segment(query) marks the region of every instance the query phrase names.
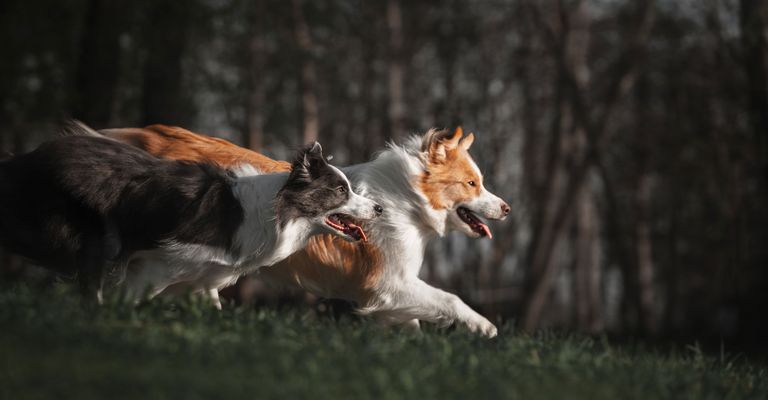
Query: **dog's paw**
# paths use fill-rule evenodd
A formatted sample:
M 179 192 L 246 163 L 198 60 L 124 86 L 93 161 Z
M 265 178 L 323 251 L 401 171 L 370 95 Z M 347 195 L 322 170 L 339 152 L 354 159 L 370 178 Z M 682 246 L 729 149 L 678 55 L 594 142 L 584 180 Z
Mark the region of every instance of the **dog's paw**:
M 489 321 L 483 317 L 479 317 L 467 322 L 466 325 L 471 332 L 480 334 L 488 338 L 492 338 L 497 336 L 498 332 L 497 327 Z

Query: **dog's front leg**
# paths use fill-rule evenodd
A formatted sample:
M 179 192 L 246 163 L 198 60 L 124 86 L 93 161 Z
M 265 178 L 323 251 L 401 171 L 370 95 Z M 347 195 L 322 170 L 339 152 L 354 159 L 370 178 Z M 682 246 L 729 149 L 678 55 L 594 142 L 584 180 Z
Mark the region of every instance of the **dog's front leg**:
M 207 289 L 206 291 L 210 300 L 215 308 L 219 310 L 222 310 L 222 305 L 220 301 L 219 294 L 219 292 L 217 288 L 213 288 L 211 289 Z
M 406 327 L 415 331 L 420 331 L 420 323 L 418 319 L 412 319 L 402 324 Z
M 374 313 L 392 322 L 412 324 L 414 319 L 445 325 L 456 323 L 463 325 L 472 332 L 476 332 L 488 337 L 495 337 L 498 329 L 488 320 L 473 310 L 455 295 L 433 287 L 418 278 L 410 278 L 401 284 L 395 285 L 388 291 L 391 297 Z

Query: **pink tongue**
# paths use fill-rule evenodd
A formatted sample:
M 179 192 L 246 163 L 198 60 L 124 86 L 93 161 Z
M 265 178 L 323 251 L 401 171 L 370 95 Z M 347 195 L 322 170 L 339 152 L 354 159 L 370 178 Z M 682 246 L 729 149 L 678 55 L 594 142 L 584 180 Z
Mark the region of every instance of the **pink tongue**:
M 327 223 L 331 226 L 339 230 L 343 230 L 342 231 L 345 229 L 344 226 L 341 225 L 334 222 L 330 220 L 327 220 Z
M 492 234 L 489 228 L 486 224 L 480 223 L 480 226 L 485 233 L 489 239 L 492 239 Z
M 348 224 L 350 228 L 356 230 L 360 236 L 362 241 L 365 242 L 369 241 L 368 240 L 366 235 L 362 228 L 354 224 L 350 224 L 352 223 Z

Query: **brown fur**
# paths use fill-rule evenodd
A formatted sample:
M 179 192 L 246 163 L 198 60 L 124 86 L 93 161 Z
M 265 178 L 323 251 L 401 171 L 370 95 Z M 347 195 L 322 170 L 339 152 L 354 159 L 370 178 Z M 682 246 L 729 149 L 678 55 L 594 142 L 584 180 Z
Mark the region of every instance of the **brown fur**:
M 232 167 L 246 163 L 253 165 L 265 173 L 290 171 L 290 163 L 283 161 L 274 160 L 258 153 L 237 146 L 223 139 L 215 138 L 197 134 L 182 128 L 162 125 L 153 125 L 143 128 L 131 128 L 111 129 L 100 131 L 106 135 L 140 148 L 158 157 L 177 160 L 196 161 L 211 161 L 225 168 Z
M 372 244 L 359 242 L 351 243 L 329 234 L 314 236 L 304 250 L 296 253 L 276 266 L 262 269 L 260 273 L 270 279 L 285 283 L 293 283 L 303 287 L 305 282 L 313 282 L 313 285 L 321 287 L 325 295 L 338 297 L 366 304 L 381 273 L 382 266 L 380 252 Z M 131 144 L 159 157 L 180 160 L 213 162 L 223 167 L 233 167 L 247 162 L 263 172 L 279 172 L 291 170 L 288 162 L 273 160 L 256 152 L 237 146 L 225 140 L 203 136 L 181 128 L 161 125 L 153 125 L 143 128 L 127 128 L 103 130 L 103 134 L 118 140 Z
M 304 251 L 299 251 L 275 266 L 264 268 L 262 273 L 266 273 L 268 278 L 275 278 L 282 282 L 291 282 L 302 287 L 312 285 L 319 286 L 322 295 L 357 301 L 361 304 L 365 304 L 372 295 L 372 290 L 375 286 L 382 271 L 382 267 L 380 253 L 376 247 L 369 243 L 351 243 L 332 235 L 325 234 L 313 237 Z
M 302 287 L 316 287 L 326 296 L 342 298 L 365 306 L 371 298 L 384 266 L 380 250 L 370 243 L 351 243 L 329 234 L 313 237 L 306 248 L 273 267 L 263 268 L 259 274 L 279 282 L 297 284 Z M 225 140 L 203 136 L 181 128 L 161 125 L 154 125 L 143 128 L 112 129 L 101 131 L 106 135 L 141 148 L 157 156 L 170 159 L 213 162 L 223 167 L 233 167 L 247 162 L 265 173 L 289 171 L 290 163 L 273 160 L 256 152 L 235 145 Z M 428 172 L 422 175 L 418 184 L 435 209 L 445 209 L 479 194 L 483 179 L 472 166 L 467 150 L 473 141 L 473 134 L 462 137 L 463 131 L 458 127 L 451 136 L 449 132 L 432 130 L 425 135 L 422 150 L 428 153 Z M 468 185 L 468 181 L 475 181 L 475 186 Z

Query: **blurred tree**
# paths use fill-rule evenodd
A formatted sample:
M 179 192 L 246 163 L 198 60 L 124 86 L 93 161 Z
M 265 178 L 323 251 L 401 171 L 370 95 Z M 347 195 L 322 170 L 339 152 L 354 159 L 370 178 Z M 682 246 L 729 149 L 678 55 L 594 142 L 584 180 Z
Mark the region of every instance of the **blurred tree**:
M 389 60 L 388 73 L 389 105 L 388 114 L 390 121 L 390 134 L 393 139 L 399 139 L 404 133 L 404 116 L 406 111 L 404 96 L 404 73 L 403 34 L 401 8 L 399 0 L 387 0 L 387 22 L 389 37 Z
M 611 67 L 605 77 L 606 87 L 600 104 L 590 105 L 589 88 L 582 86 L 587 72 L 583 64 L 573 64 L 574 46 L 587 45 L 579 40 L 569 41 L 574 9 L 582 19 L 586 12 L 584 2 L 579 0 L 573 7 L 559 0 L 548 17 L 536 4 L 531 9 L 535 18 L 547 36 L 557 64 L 559 98 L 560 114 L 554 119 L 548 166 L 548 176 L 545 180 L 545 205 L 536 225 L 531 243 L 528 290 L 523 328 L 530 331 L 537 327 L 557 271 L 556 248 L 572 220 L 573 202 L 593 167 L 600 162 L 600 149 L 608 122 L 619 102 L 634 84 L 640 62 L 639 58 L 652 25 L 654 10 L 654 0 L 641 1 L 637 8 L 635 27 L 627 45 Z M 565 154 L 570 154 L 569 137 L 561 132 L 573 128 L 582 131 L 586 140 L 585 150 L 581 154 L 577 151 L 565 179 L 563 171 Z
M 294 31 L 294 35 L 299 53 L 299 62 L 301 66 L 300 83 L 301 81 L 302 116 L 303 126 L 302 143 L 310 143 L 318 140 L 320 127 L 319 108 L 317 94 L 317 76 L 313 51 L 314 51 L 311 33 L 305 17 L 302 4 L 302 0 L 292 0 Z
M 627 270 L 637 274 L 637 283 L 627 281 L 626 285 L 632 285 L 633 289 L 630 293 L 638 297 L 629 301 L 634 301 L 639 306 L 630 308 L 639 313 L 637 317 L 642 328 L 648 333 L 655 333 L 657 329 L 657 319 L 655 311 L 655 303 L 656 299 L 654 285 L 655 268 L 653 258 L 652 222 L 651 218 L 652 202 L 652 178 L 650 168 L 650 158 L 653 151 L 653 128 L 649 128 L 649 124 L 637 124 L 633 132 L 635 136 L 633 141 L 635 165 L 636 170 L 632 199 L 633 203 L 634 227 L 632 236 L 634 243 L 634 262 L 627 266 L 634 268 Z M 641 121 L 647 121 L 651 119 L 648 110 L 651 100 L 648 94 L 648 87 L 647 78 L 641 78 L 637 86 L 635 103 L 636 109 L 636 117 Z M 611 217 L 618 220 L 620 215 L 612 215 Z
M 190 107 L 187 94 L 183 84 L 184 78 L 183 64 L 185 52 L 189 45 L 188 41 L 189 31 L 192 27 L 192 19 L 196 11 L 196 2 L 180 2 L 172 0 L 156 0 L 149 3 L 143 31 L 143 41 L 146 51 L 142 92 L 142 124 L 147 125 L 157 123 L 176 125 L 184 125 L 189 121 Z
M 764 163 L 766 178 L 768 178 L 768 3 L 760 0 L 740 0 L 740 15 L 741 35 L 744 52 L 743 58 L 749 84 L 749 106 L 750 116 L 757 143 L 761 145 L 762 152 L 761 156 Z
M 74 107 L 74 116 L 95 126 L 106 126 L 111 122 L 120 71 L 121 59 L 120 39 L 128 24 L 132 23 L 133 9 L 123 0 L 88 0 L 81 40 L 80 51 L 75 80 L 76 86 L 76 101 Z
M 246 56 L 248 61 L 245 65 L 246 69 L 244 76 L 247 90 L 246 97 L 245 115 L 246 125 L 245 132 L 246 136 L 243 141 L 245 146 L 254 150 L 262 150 L 265 122 L 266 92 L 266 84 L 265 79 L 268 54 L 266 50 L 267 44 L 266 32 L 263 28 L 266 24 L 267 9 L 266 0 L 256 0 L 249 2 L 254 12 L 253 18 L 254 22 L 248 26 Z

